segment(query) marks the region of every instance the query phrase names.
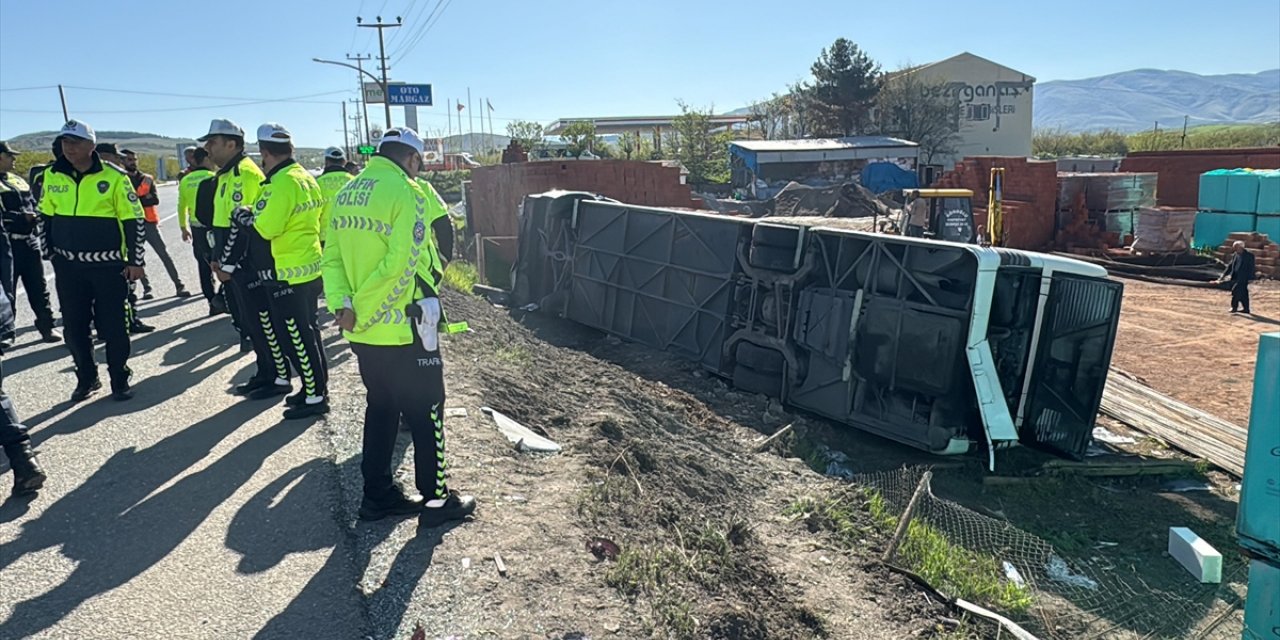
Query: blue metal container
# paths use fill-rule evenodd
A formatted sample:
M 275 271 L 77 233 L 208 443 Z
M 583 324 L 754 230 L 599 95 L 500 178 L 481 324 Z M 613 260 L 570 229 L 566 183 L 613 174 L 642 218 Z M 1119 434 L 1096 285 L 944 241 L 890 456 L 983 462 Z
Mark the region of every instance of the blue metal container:
M 1246 213 L 1199 212 L 1196 216 L 1193 233 L 1193 244 L 1197 247 L 1204 247 L 1217 248 L 1227 239 L 1228 234 L 1235 232 L 1252 232 L 1256 230 L 1256 214 Z
M 1227 211 L 1227 191 L 1229 170 L 1219 169 L 1201 174 L 1199 181 L 1198 208 L 1207 211 Z
M 1240 171 L 1227 176 L 1227 195 L 1226 210 L 1230 212 L 1245 213 L 1253 213 L 1257 211 L 1259 188 L 1259 177 L 1254 172 Z
M 1254 379 L 1254 388 L 1237 525 L 1237 535 L 1242 546 L 1256 553 L 1270 558 L 1280 565 L 1280 332 L 1261 335 Z
M 1280 243 L 1280 214 L 1257 214 L 1255 222 L 1255 231 L 1268 235 L 1273 242 Z
M 1280 640 L 1280 566 L 1261 560 L 1251 560 L 1249 574 L 1249 583 L 1245 608 L 1243 640 Z
M 1280 170 L 1259 171 L 1259 191 L 1256 212 L 1260 214 L 1271 214 L 1280 215 Z

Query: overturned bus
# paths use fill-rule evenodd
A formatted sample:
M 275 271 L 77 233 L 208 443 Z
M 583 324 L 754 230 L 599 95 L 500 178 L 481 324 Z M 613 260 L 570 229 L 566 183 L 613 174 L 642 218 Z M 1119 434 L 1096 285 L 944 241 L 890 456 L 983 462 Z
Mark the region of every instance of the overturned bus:
M 996 451 L 1019 443 L 1071 458 L 1082 458 L 1090 442 L 1116 335 L 1122 289 L 1098 266 L 1038 253 L 855 231 L 865 220 L 819 218 L 736 218 L 690 211 L 634 206 L 583 193 L 554 192 L 526 197 L 521 207 L 518 255 L 513 271 L 513 295 L 520 304 L 537 303 L 543 311 L 693 360 L 743 390 L 766 394 L 794 407 L 937 454 L 983 451 L 993 469 Z

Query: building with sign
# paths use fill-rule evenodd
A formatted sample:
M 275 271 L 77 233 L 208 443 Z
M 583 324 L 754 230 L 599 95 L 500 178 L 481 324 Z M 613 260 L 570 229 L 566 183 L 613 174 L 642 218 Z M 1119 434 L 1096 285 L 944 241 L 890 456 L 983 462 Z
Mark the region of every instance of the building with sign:
M 899 73 L 918 75 L 919 79 L 956 104 L 955 116 L 960 138 L 956 154 L 933 159 L 933 163 L 947 170 L 964 157 L 981 155 L 1030 156 L 1032 151 L 1032 116 L 1034 77 L 970 53 L 965 52 L 944 60 L 915 67 Z

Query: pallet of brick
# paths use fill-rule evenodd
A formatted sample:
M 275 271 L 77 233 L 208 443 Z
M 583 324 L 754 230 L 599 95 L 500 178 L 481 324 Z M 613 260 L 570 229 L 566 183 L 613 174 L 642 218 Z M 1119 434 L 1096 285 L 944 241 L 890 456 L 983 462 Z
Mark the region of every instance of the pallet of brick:
M 1133 248 L 1139 251 L 1159 253 L 1185 252 L 1190 250 L 1197 211 L 1193 208 L 1157 207 L 1146 207 L 1138 210 L 1134 217 L 1133 232 L 1134 239 Z
M 1086 205 L 1088 209 L 1096 211 L 1112 211 L 1133 210 L 1156 205 L 1157 173 L 1098 173 L 1096 174 L 1078 174 L 1084 176 L 1084 188 L 1086 195 Z

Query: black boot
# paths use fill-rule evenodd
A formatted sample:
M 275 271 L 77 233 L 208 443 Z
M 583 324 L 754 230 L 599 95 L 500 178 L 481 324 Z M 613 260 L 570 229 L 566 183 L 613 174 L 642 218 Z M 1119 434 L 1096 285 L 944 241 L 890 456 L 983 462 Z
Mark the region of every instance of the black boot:
M 43 485 L 47 477 L 37 460 L 29 442 L 3 446 L 14 473 L 14 481 L 13 496 L 24 496 L 35 495 Z
M 71 396 L 71 402 L 78 402 L 87 399 L 93 393 L 101 389 L 102 385 L 101 380 L 95 375 L 92 379 L 80 381 Z
M 131 399 L 134 395 L 130 382 L 132 375 L 132 370 L 126 366 L 122 372 L 111 372 L 111 378 L 112 398 L 117 401 L 123 401 Z
M 462 520 L 473 514 L 477 507 L 477 501 L 473 496 L 461 494 L 451 490 L 443 505 L 438 507 L 424 506 L 419 517 L 419 526 L 428 528 L 438 526 L 451 521 Z
M 400 516 L 417 514 L 422 510 L 424 501 L 421 495 L 406 496 L 398 487 L 394 487 L 386 494 L 378 498 L 363 497 L 358 514 L 360 520 L 370 521 L 377 520 L 393 515 Z

